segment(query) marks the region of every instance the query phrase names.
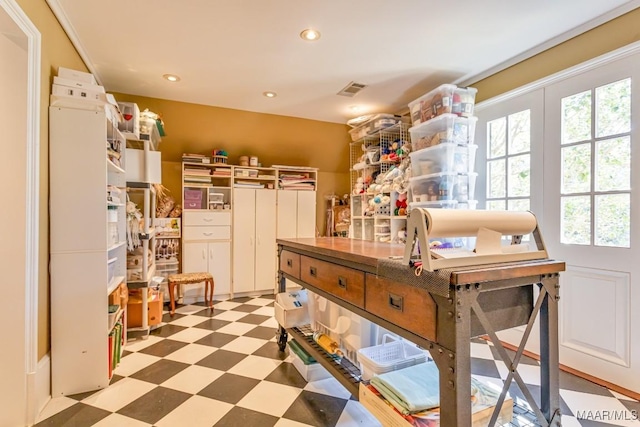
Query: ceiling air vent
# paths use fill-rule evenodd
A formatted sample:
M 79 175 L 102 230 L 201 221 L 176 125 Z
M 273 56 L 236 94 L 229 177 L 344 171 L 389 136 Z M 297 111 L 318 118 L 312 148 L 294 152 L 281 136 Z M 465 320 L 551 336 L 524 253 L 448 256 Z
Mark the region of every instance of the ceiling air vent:
M 336 94 L 338 95 L 352 97 L 356 95 L 359 92 L 366 87 L 367 87 L 367 85 L 359 83 L 357 83 L 352 81 L 345 87 Z

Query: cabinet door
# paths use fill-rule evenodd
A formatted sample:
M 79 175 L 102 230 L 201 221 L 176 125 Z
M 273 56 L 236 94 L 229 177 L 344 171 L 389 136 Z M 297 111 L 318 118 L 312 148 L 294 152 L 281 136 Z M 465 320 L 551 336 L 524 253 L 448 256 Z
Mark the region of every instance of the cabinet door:
M 255 268 L 255 290 L 263 291 L 272 291 L 275 289 L 276 277 L 276 190 L 256 190 L 256 219 L 255 223 L 256 235 Z
M 233 293 L 253 291 L 254 287 L 255 242 L 255 211 L 256 207 L 255 196 L 256 190 L 250 189 L 234 189 L 234 202 L 232 211 L 234 216 L 233 227 Z
M 298 191 L 290 190 L 279 190 L 277 196 L 277 238 L 295 238 L 297 234 L 297 195 Z
M 316 236 L 316 191 L 296 191 L 297 195 L 297 228 L 296 237 L 301 238 L 312 238 Z
M 208 244 L 209 266 L 209 272 L 213 275 L 214 281 L 214 295 L 228 295 L 231 291 L 231 243 L 227 241 L 221 242 L 211 242 Z
M 208 271 L 208 250 L 206 242 L 184 242 L 183 265 L 183 273 L 204 272 Z

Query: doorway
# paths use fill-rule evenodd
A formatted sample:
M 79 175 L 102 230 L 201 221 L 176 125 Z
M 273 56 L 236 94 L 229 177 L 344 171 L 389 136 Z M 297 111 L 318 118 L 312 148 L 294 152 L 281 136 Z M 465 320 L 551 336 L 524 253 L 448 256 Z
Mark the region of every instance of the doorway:
M 0 399 L 3 409 L 0 413 L 0 426 L 20 426 L 32 424 L 35 414 L 35 377 L 37 355 L 38 197 L 39 114 L 40 34 L 14 0 L 0 0 L 0 98 L 0 121 L 3 131 L 0 146 L 4 161 L 0 171 L 0 197 L 4 204 L 0 217 L 0 270 L 3 276 L 3 298 L 5 303 L 0 313 L 0 323 L 7 326 L 3 332 L 3 347 L 8 350 L 0 352 Z

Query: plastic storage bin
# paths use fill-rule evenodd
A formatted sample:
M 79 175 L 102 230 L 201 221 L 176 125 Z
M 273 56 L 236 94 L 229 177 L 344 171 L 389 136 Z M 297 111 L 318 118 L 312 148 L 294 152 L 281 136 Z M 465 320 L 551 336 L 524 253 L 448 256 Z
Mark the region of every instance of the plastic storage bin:
M 409 153 L 411 158 L 412 176 L 419 176 L 442 172 L 449 172 L 466 173 L 473 172 L 475 167 L 475 157 L 477 145 L 458 145 L 454 143 L 444 143 L 438 145 Z
M 478 173 L 459 174 L 452 172 L 442 172 L 433 174 L 414 177 L 410 178 L 410 185 L 412 193 L 413 202 L 429 202 L 445 200 L 450 200 L 463 201 L 474 200 L 475 190 L 475 183 Z
M 396 340 L 388 343 L 386 339 L 393 338 L 386 333 L 383 337 L 383 344 L 365 348 L 358 350 L 358 360 L 360 364 L 362 377 L 363 380 L 369 380 L 376 375 L 408 367 L 419 363 L 423 363 L 427 360 L 425 352 L 417 347 L 403 340 Z
M 414 126 L 421 123 L 443 114 L 452 113 L 460 116 L 469 117 L 473 115 L 475 100 L 477 89 L 473 88 L 459 88 L 455 85 L 449 84 L 444 84 L 408 104 L 409 109 L 412 122 Z
M 470 144 L 474 143 L 476 123 L 477 123 L 477 117 L 461 117 L 455 114 L 444 114 L 410 128 L 409 131 L 411 137 L 412 149 L 416 151 L 443 143 Z
M 359 126 L 350 130 L 349 133 L 353 141 L 356 141 L 381 129 L 395 125 L 400 121 L 400 117 L 390 114 L 377 114 L 371 118 L 371 119 Z
M 324 379 L 331 377 L 331 375 L 323 366 L 316 362 L 309 364 L 305 364 L 302 360 L 294 351 L 290 352 L 292 364 L 293 364 L 303 378 L 308 382 L 316 381 Z
M 285 328 L 289 328 L 298 326 L 302 326 L 310 323 L 307 290 L 300 290 L 298 291 L 294 291 L 279 293 L 276 295 L 276 299 L 274 303 L 274 314 L 277 322 Z

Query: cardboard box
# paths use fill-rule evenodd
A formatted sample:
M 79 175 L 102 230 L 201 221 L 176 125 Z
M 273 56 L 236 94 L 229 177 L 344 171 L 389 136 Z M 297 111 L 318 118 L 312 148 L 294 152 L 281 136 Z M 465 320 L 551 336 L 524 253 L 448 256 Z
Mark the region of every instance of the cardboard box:
M 79 82 L 95 85 L 97 85 L 97 82 L 93 74 L 76 70 L 70 69 L 63 67 L 58 67 L 58 76 L 65 79 L 78 81 Z
M 148 296 L 148 312 L 147 314 L 149 327 L 159 324 L 162 320 L 163 302 L 163 292 L 150 292 Z M 142 319 L 141 315 L 142 301 L 139 293 L 130 293 L 129 300 L 127 306 L 127 327 L 131 328 L 142 326 Z
M 65 97 L 69 98 L 87 100 L 92 101 L 107 102 L 106 96 L 104 92 L 96 91 L 82 88 L 65 86 L 54 84 L 52 86 L 52 95 L 60 97 Z
M 382 398 L 378 396 L 365 385 L 365 383 L 360 383 L 359 390 L 359 401 L 384 427 L 409 427 L 414 425 L 405 419 L 391 406 Z M 494 406 L 480 407 L 474 408 L 475 412 L 472 413 L 472 427 L 487 427 L 492 415 Z M 504 402 L 499 416 L 497 425 L 501 425 L 509 423 L 512 419 L 513 413 L 513 400 L 508 397 Z M 440 421 L 435 421 L 437 426 Z
M 125 159 L 126 181 L 132 182 L 162 183 L 161 164 L 161 152 L 157 151 L 149 151 L 148 154 L 147 161 L 149 164 L 149 176 L 145 177 L 145 159 L 144 150 L 126 148 Z

